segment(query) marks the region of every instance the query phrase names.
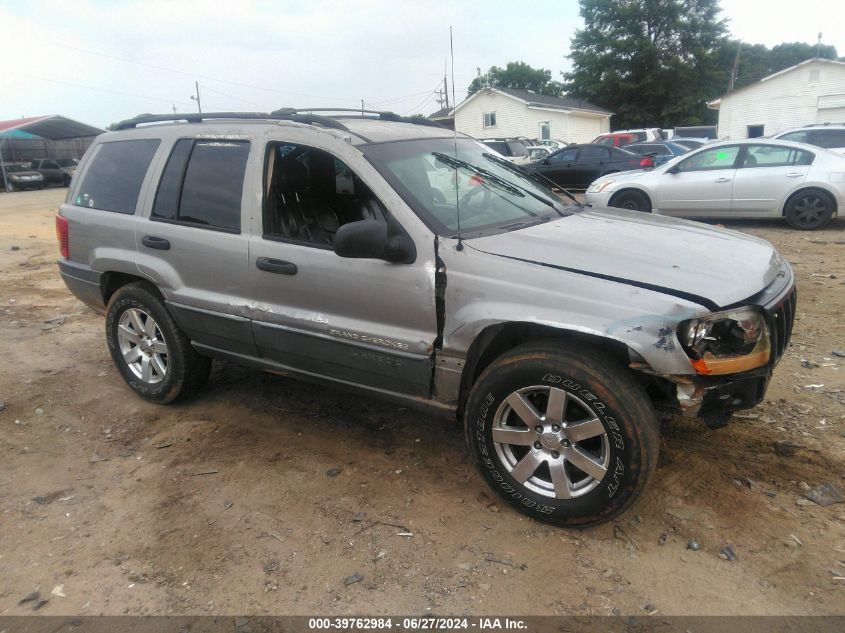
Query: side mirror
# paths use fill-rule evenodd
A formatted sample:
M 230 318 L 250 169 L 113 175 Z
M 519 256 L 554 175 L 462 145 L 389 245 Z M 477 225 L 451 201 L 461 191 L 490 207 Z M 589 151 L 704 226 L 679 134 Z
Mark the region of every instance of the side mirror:
M 676 174 L 680 172 L 680 170 L 679 165 L 675 165 L 666 171 L 667 174 Z
M 541 163 L 546 165 L 550 164 L 550 162 L 548 158 L 544 158 L 541 162 Z
M 334 237 L 334 251 L 340 257 L 351 258 L 380 259 L 395 263 L 407 263 L 415 259 L 415 250 L 411 241 L 407 236 L 403 235 L 388 237 L 388 230 L 385 224 L 375 220 L 363 220 L 345 224 L 339 228 Z

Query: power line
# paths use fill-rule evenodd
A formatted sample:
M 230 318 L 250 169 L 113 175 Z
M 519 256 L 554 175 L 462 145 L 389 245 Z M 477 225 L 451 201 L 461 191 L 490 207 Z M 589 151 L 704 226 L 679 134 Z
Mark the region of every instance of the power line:
M 91 90 L 138 98 L 165 102 L 171 104 L 176 104 L 191 107 L 191 104 L 179 101 L 175 101 L 169 98 L 157 97 L 122 91 L 101 87 L 85 85 L 58 79 L 42 77 L 26 73 L 26 74 L 7 69 L 5 72 L 41 81 L 66 85 L 69 86 Z

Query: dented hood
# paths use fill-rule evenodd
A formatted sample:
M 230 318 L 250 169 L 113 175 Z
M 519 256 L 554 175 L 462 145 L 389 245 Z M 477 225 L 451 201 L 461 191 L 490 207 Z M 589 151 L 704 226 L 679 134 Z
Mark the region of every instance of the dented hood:
M 690 299 L 711 309 L 732 304 L 756 294 L 773 281 L 782 265 L 780 256 L 768 242 L 747 235 L 694 222 L 618 209 L 594 208 L 549 222 L 504 233 L 467 240 L 469 246 L 488 253 L 539 265 L 544 265 L 657 290 Z

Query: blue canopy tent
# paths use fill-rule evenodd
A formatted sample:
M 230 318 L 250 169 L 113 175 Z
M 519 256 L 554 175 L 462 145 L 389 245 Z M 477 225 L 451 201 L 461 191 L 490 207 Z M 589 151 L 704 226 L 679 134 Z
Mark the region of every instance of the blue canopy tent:
M 36 117 L 24 118 L 16 120 L 0 121 L 0 168 L 5 183 L 6 178 L 3 147 L 9 143 L 16 141 L 36 141 L 51 142 L 83 138 L 92 138 L 104 132 L 104 130 L 58 115 L 47 115 Z

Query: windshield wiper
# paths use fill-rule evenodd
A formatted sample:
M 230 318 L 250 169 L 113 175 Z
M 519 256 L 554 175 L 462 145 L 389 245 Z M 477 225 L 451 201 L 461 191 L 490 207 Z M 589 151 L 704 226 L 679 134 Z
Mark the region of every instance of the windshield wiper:
M 440 161 L 454 168 L 463 168 L 487 179 L 513 195 L 524 197 L 525 195 L 521 189 L 504 179 L 489 171 L 443 153 L 433 152 L 432 155 Z
M 540 173 L 531 171 L 521 168 L 507 160 L 498 156 L 485 152 L 481 156 L 521 176 L 534 180 L 551 188 L 560 190 L 578 206 L 585 206 L 577 201 L 569 192 L 547 177 Z M 542 198 L 535 195 L 535 197 Z

